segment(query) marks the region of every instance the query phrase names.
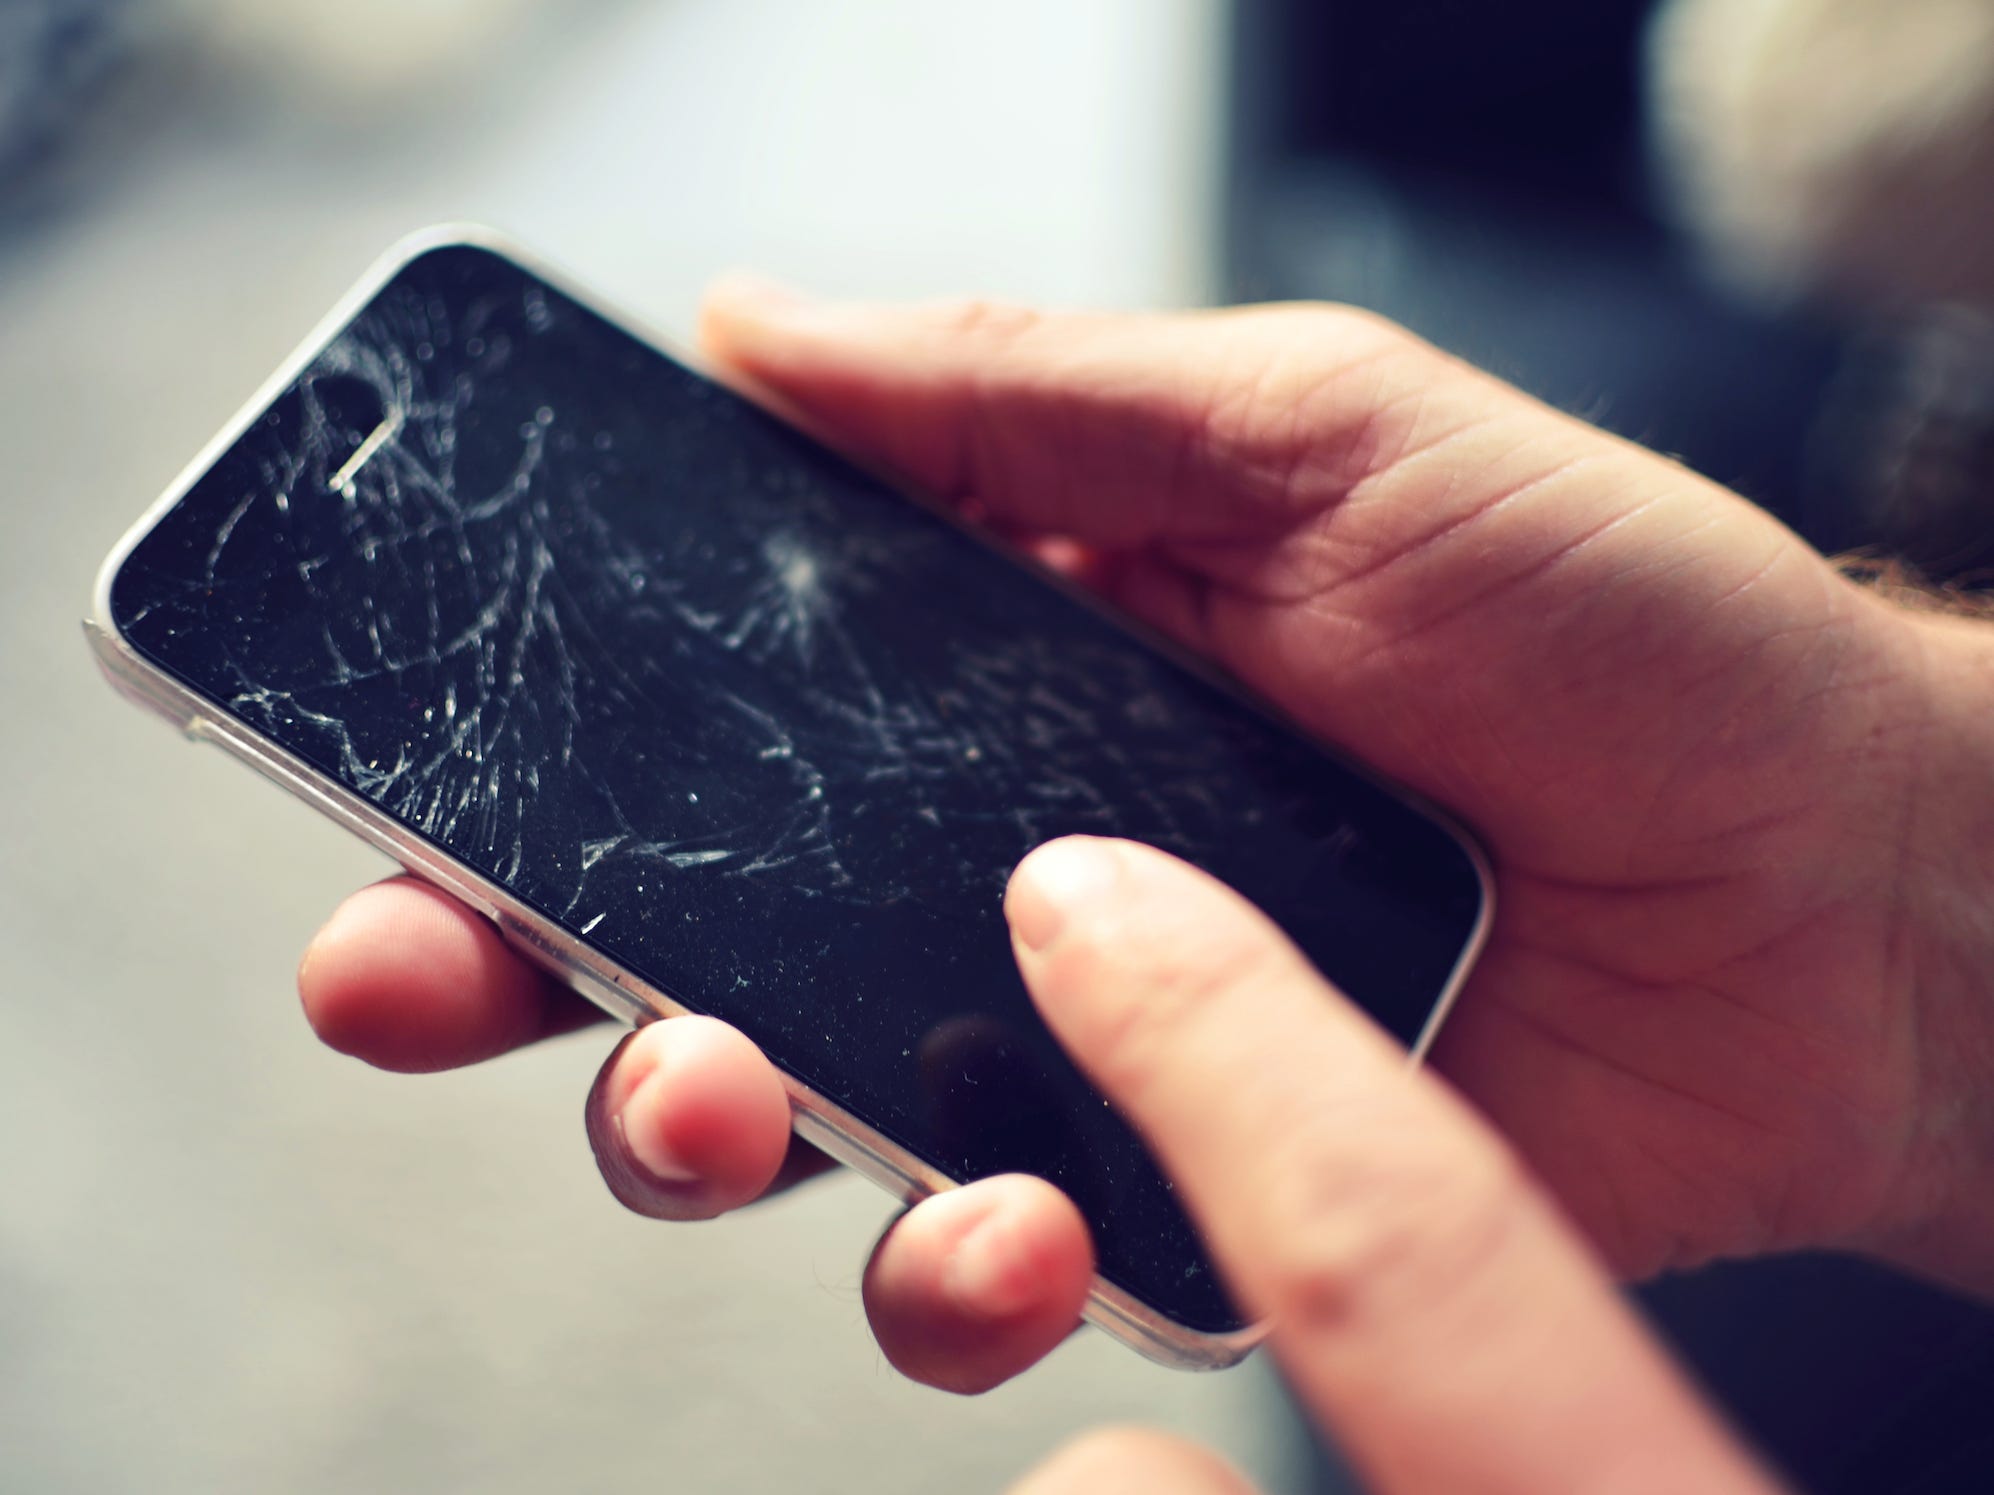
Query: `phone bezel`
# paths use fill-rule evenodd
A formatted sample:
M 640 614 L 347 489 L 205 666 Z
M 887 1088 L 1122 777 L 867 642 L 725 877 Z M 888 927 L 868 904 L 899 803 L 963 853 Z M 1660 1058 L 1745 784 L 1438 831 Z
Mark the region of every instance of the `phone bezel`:
M 121 537 L 100 568 L 86 632 L 105 676 L 126 698 L 171 722 L 190 739 L 218 745 L 423 879 L 486 915 L 520 953 L 614 1017 L 631 1024 L 684 1014 L 685 1009 L 477 872 L 451 858 L 344 785 L 229 716 L 141 654 L 118 631 L 109 600 L 114 578 L 136 545 L 405 266 L 427 252 L 457 245 L 498 254 L 655 350 L 809 431 L 811 424 L 766 390 L 692 356 L 638 317 L 607 303 L 531 250 L 482 225 L 446 224 L 410 233 L 385 252 Z M 908 1203 L 959 1185 L 930 1165 L 784 1072 L 795 1133 Z M 1096 1276 L 1084 1319 L 1148 1358 L 1181 1369 L 1218 1369 L 1242 1359 L 1268 1331 L 1265 1321 L 1218 1334 L 1188 1328 L 1122 1288 Z M 1010 546 L 973 528 L 936 500 L 870 463 L 859 463 L 906 499 L 942 516 L 1107 618 L 1125 632 L 1349 764 L 1345 755 L 1253 697 L 1204 661 Z M 1414 1066 L 1422 1061 L 1487 939 L 1493 916 L 1493 877 L 1486 855 L 1455 821 L 1419 797 L 1353 764 L 1441 827 L 1461 847 L 1475 870 L 1481 898 L 1476 922 L 1408 1057 Z

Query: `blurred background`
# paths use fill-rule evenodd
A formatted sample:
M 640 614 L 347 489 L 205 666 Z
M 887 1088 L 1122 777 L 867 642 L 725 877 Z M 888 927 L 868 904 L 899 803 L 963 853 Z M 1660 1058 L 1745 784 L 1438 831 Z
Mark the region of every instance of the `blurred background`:
M 466 217 L 506 228 L 665 331 L 686 336 L 703 282 L 744 263 L 832 294 L 964 294 L 1109 307 L 1311 295 L 1365 302 L 1540 393 L 1733 482 L 1827 548 L 1879 545 L 1971 585 L 1994 557 L 1994 10 L 1978 0 L 1402 0 L 1014 0 L 1001 7 L 900 0 L 341 0 L 0 0 L 0 601 L 1 939 L 13 983 L 0 1008 L 0 1488 L 8 1491 L 671 1488 L 994 1489 L 1067 1434 L 1105 1419 L 1145 1419 L 1210 1439 L 1276 1492 L 1344 1488 L 1261 1364 L 1208 1378 L 1167 1373 L 1086 1334 L 1015 1385 L 966 1403 L 900 1381 L 869 1342 L 858 1272 L 890 1201 L 857 1179 L 832 1180 L 727 1222 L 665 1229 L 623 1215 L 596 1181 L 579 1125 L 582 1096 L 611 1035 L 585 1033 L 475 1071 L 416 1082 L 378 1075 L 317 1048 L 294 1011 L 291 966 L 324 912 L 381 862 L 276 790 L 121 705 L 94 675 L 77 626 L 101 555 L 381 249 L 413 226 Z M 1994 1336 L 1983 1312 L 1854 1264 L 1814 1259 L 1708 1272 L 1649 1289 L 1648 1307 L 1773 1456 L 1817 1490 L 1966 1489 L 1994 1379 Z

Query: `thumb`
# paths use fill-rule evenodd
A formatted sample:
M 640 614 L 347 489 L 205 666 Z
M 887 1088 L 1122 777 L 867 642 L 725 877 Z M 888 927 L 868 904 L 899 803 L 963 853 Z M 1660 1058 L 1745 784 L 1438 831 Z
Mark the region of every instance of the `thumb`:
M 910 305 L 817 302 L 749 276 L 716 283 L 703 304 L 701 340 L 716 357 L 771 392 L 835 443 L 943 497 L 974 498 L 1004 527 L 1067 534 L 1104 548 L 1278 534 L 1433 434 L 1436 423 L 1520 419 L 1527 426 L 1560 419 L 1373 315 L 1345 307 L 1295 306 L 1184 314 L 1046 312 L 979 301 Z
M 1596 1262 L 1494 1133 L 1333 990 L 1263 916 L 1222 885 L 1155 850 L 1129 843 L 1071 838 L 1039 848 L 1018 867 L 1006 899 L 1015 950 L 1036 1002 L 1060 1041 L 1141 1132 L 1178 1188 L 1243 1309 L 1271 1321 L 1272 1344 L 1299 1393 L 1383 1491 L 1766 1490 L 1769 1482 L 1698 1399 L 1612 1289 Z

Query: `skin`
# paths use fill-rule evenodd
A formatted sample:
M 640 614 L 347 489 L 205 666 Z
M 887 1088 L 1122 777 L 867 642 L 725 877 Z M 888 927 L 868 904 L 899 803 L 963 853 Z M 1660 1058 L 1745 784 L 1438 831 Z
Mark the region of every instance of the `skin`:
M 1988 1205 L 1994 1027 L 1983 1014 L 1994 799 L 1986 787 L 1994 660 L 1985 626 L 1899 607 L 1850 581 L 1762 511 L 1677 465 L 1555 413 L 1367 315 L 1319 306 L 1168 316 L 1042 315 L 1000 307 L 826 307 L 737 281 L 708 301 L 705 342 L 732 374 L 846 450 L 952 499 L 1205 655 L 1318 732 L 1476 827 L 1497 867 L 1497 925 L 1427 1071 L 1417 1074 L 1235 895 L 1156 852 L 1115 842 L 1058 841 L 1021 865 L 1007 904 L 1023 973 L 1050 1026 L 1150 1141 L 1308 1402 L 1384 1490 L 1612 1488 L 1761 1488 L 1763 1480 L 1618 1302 L 1612 1279 L 1806 1245 L 1860 1251 L 1982 1293 L 1994 1285 Z M 915 1206 L 878 1243 L 866 1276 L 866 1306 L 886 1355 L 910 1376 L 963 1392 L 988 1388 L 1043 1356 L 1076 1322 L 1092 1263 L 1084 1226 L 1062 1196 L 1034 1179 L 995 1178 Z M 520 964 L 478 918 L 438 893 L 397 879 L 349 899 L 310 948 L 299 982 L 312 1023 L 332 1046 L 393 1069 L 433 1069 L 480 1060 L 578 1022 L 578 1002 Z M 614 1193 L 640 1212 L 689 1219 L 728 1210 L 824 1166 L 789 1138 L 772 1070 L 744 1038 L 707 1019 L 673 1019 L 623 1040 L 588 1102 L 589 1132 Z M 1154 1435 L 1117 1434 L 1058 1456 L 1025 1489 L 1228 1490 L 1237 1477 Z

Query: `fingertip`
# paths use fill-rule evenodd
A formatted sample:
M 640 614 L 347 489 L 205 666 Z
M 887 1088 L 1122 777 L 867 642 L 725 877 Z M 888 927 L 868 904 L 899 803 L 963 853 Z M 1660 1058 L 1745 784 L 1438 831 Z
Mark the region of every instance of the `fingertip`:
M 865 1273 L 864 1293 L 868 1314 L 884 1354 L 904 1375 L 938 1388 L 968 1395 L 988 1390 L 1028 1368 L 1057 1346 L 1078 1324 L 1094 1274 L 1092 1247 L 1086 1225 L 1072 1202 L 1049 1182 L 1027 1175 L 1005 1175 L 939 1194 L 917 1204 L 882 1238 Z
M 783 1165 L 790 1143 L 790 1112 L 782 1080 L 758 1049 L 739 1031 L 710 1017 L 688 1016 L 650 1024 L 625 1039 L 602 1070 L 587 1106 L 588 1133 L 606 1183 L 619 1201 L 640 1214 L 679 1220 L 708 1218 L 753 1200 L 768 1188 Z
M 298 991 L 309 1023 L 327 1046 L 383 1069 L 427 1073 L 480 1061 L 536 1038 L 549 1026 L 549 1004 L 559 998 L 550 981 L 508 949 L 490 923 L 443 892 L 404 876 L 363 889 L 342 903 L 308 945 L 297 972 Z
M 1084 1283 L 1092 1268 L 1084 1221 L 1066 1196 L 1046 1181 L 1025 1174 L 1000 1181 L 1006 1196 L 992 1203 L 954 1242 L 943 1261 L 939 1285 L 948 1303 L 965 1318 L 1000 1324 L 1045 1308 L 1049 1296 L 1062 1296 L 1056 1289 Z
M 1252 1487 L 1232 1465 L 1202 1446 L 1171 1434 L 1135 1426 L 1110 1426 L 1090 1430 L 1061 1446 L 1012 1490 L 1012 1495 L 1176 1495 L 1253 1495 Z
M 1051 945 L 1078 915 L 1114 896 L 1121 880 L 1123 861 L 1118 842 L 1104 838 L 1071 834 L 1042 844 L 1027 854 L 1014 870 L 1006 891 L 1004 910 L 1014 938 L 1028 950 L 1040 951 Z

